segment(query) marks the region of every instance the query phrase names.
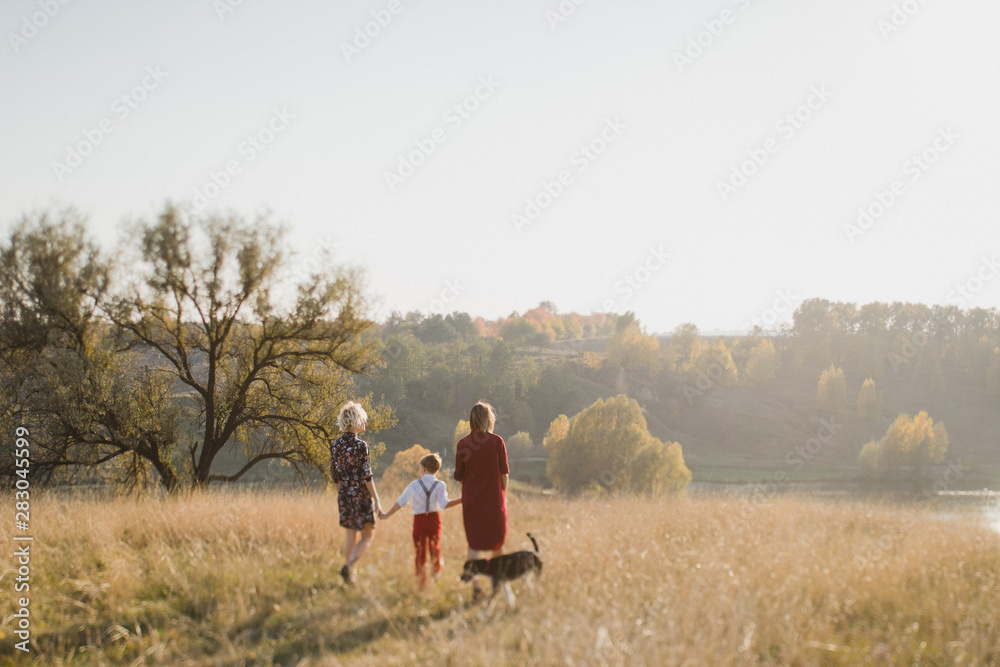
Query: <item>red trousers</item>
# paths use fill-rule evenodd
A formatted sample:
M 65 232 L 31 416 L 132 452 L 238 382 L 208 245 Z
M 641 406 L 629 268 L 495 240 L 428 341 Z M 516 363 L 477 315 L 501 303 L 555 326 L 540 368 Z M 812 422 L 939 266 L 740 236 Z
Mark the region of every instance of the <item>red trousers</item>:
M 435 576 L 441 573 L 443 562 L 440 549 L 441 529 L 442 525 L 440 512 L 414 514 L 413 537 L 415 549 L 415 565 L 416 575 L 421 585 L 426 584 L 427 578 L 425 566 L 426 560 L 426 553 L 429 549 Z

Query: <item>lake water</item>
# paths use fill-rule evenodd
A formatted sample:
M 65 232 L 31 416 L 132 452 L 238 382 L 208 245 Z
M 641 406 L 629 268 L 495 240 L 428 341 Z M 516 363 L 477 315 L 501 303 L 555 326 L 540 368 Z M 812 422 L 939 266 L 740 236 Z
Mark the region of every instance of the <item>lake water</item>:
M 860 499 L 864 498 L 881 500 L 931 502 L 938 516 L 949 518 L 967 516 L 971 513 L 981 515 L 984 522 L 1000 534 L 1000 491 L 986 489 L 959 491 L 932 491 L 922 484 L 901 484 L 889 490 L 884 487 L 877 491 L 861 483 L 797 483 L 763 484 L 692 482 L 687 489 L 691 495 L 729 495 L 739 497 L 757 497 L 790 493 L 813 497 L 849 499 L 853 498 Z

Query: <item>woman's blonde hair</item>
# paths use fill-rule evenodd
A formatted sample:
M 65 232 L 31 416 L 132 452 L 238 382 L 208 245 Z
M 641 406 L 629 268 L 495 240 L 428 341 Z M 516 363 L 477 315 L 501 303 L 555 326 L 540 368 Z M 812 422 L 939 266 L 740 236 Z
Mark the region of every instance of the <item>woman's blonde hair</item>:
M 361 425 L 366 422 L 368 417 L 366 412 L 359 403 L 353 401 L 349 401 L 342 406 L 337 419 L 337 426 L 343 432 L 357 432 Z
M 492 433 L 495 426 L 496 418 L 496 414 L 494 409 L 490 404 L 480 401 L 472 407 L 470 414 L 470 428 Z

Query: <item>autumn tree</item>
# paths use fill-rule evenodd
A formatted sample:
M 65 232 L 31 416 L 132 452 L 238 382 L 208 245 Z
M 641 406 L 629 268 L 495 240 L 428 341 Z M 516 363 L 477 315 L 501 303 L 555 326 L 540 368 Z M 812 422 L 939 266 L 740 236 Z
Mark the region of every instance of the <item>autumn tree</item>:
M 453 435 L 453 443 L 457 445 L 459 441 L 467 436 L 471 434 L 471 427 L 468 420 L 460 420 L 456 426 Z
M 738 372 L 734 363 L 729 349 L 723 340 L 719 339 L 714 343 L 710 344 L 699 339 L 695 341 L 688 360 L 682 367 L 686 382 L 695 387 L 710 387 L 717 384 L 727 386 L 736 385 L 738 378 Z
M 843 369 L 832 365 L 823 371 L 817 385 L 816 404 L 818 408 L 834 414 L 841 412 L 847 405 L 846 383 Z
M 560 446 L 562 441 L 567 437 L 569 433 L 570 421 L 565 414 L 560 414 L 557 418 L 552 421 L 543 439 L 543 447 L 550 453 Z
M 640 381 L 648 384 L 654 382 L 663 365 L 663 359 L 659 342 L 655 336 L 644 334 L 637 322 L 633 322 L 624 329 L 616 332 L 608 341 L 607 348 L 608 363 L 614 368 L 618 368 L 626 374 Z
M 857 405 L 860 417 L 867 419 L 873 419 L 877 418 L 881 415 L 882 403 L 882 398 L 877 394 L 875 383 L 871 377 L 864 381 L 857 398 Z
M 766 338 L 760 340 L 749 352 L 744 373 L 744 378 L 747 385 L 751 387 L 760 387 L 765 386 L 773 382 L 777 376 L 779 365 L 778 357 L 772 342 Z
M 410 482 L 420 477 L 420 460 L 429 455 L 433 452 L 418 444 L 414 444 L 412 447 L 396 453 L 391 464 L 384 471 L 379 482 L 380 492 L 384 492 L 386 498 L 394 498 L 399 496 Z M 392 505 L 383 505 L 387 510 Z
M 684 489 L 691 480 L 691 473 L 684 463 L 681 445 L 677 442 L 666 443 L 654 438 L 651 442 L 638 451 L 633 469 L 631 484 L 633 491 L 656 496 L 675 493 Z
M 549 453 L 548 475 L 560 490 L 572 494 L 591 489 L 601 489 L 609 491 L 668 492 L 679 490 L 690 480 L 690 473 L 684 465 L 679 446 L 667 445 L 651 435 L 638 403 L 623 394 L 606 400 L 600 399 L 570 420 L 562 416 L 553 421 L 544 443 Z
M 949 439 L 943 422 L 935 423 L 924 410 L 913 417 L 907 414 L 900 414 L 878 442 L 872 441 L 863 446 L 858 461 L 864 473 L 873 476 L 881 476 L 906 470 L 916 471 L 926 466 L 941 463 L 949 447 Z

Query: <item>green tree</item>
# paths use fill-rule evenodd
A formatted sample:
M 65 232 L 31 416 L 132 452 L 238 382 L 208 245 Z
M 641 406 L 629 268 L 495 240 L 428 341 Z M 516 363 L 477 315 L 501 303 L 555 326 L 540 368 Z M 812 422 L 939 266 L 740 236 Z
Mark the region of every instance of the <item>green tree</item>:
M 336 436 L 335 419 L 339 405 L 353 394 L 352 375 L 371 371 L 378 357 L 372 339 L 364 336 L 371 326 L 358 272 L 322 262 L 329 269 L 312 274 L 298 285 L 296 298 L 286 307 L 274 289 L 286 259 L 281 230 L 262 218 L 250 225 L 236 218 L 206 218 L 189 224 L 169 206 L 154 223 L 140 223 L 135 231 L 140 252 L 136 264 L 136 284 L 116 301 L 111 318 L 129 343 L 155 352 L 158 370 L 183 387 L 198 409 L 198 436 L 189 446 L 194 485 L 205 486 L 214 481 L 235 481 L 262 461 L 273 459 L 327 470 L 328 442 Z M 218 474 L 212 469 L 217 456 L 230 440 L 239 447 L 248 462 L 233 474 Z M 391 424 L 391 413 L 386 407 L 369 405 L 369 429 L 374 432 Z
M 112 468 L 114 473 L 139 484 L 156 473 L 167 488 L 237 480 L 260 462 L 271 460 L 328 471 L 328 442 L 336 436 L 335 418 L 339 405 L 354 394 L 352 376 L 370 370 L 377 359 L 372 339 L 364 336 L 370 327 L 358 272 L 333 267 L 302 280 L 293 299 L 280 297 L 275 289 L 286 262 L 281 231 L 262 218 L 251 225 L 234 218 L 211 218 L 188 223 L 170 206 L 154 222 L 136 224 L 130 248 L 135 256 L 116 267 L 87 239 L 82 221 L 37 219 L 20 224 L 0 252 L 5 268 L 0 294 L 4 312 L 1 352 L 27 369 L 21 399 L 33 419 L 40 449 L 39 470 Z M 239 449 L 247 463 L 229 475 L 214 469 L 218 455 L 228 443 Z M 368 401 L 370 431 L 392 424 L 391 411 Z M 112 282 L 121 273 L 132 282 Z
M 671 343 L 677 350 L 679 357 L 685 359 L 689 358 L 696 342 L 700 340 L 700 334 L 697 326 L 691 323 L 683 323 L 674 328 L 671 334 Z
M 172 457 L 181 434 L 180 421 L 182 405 L 170 398 L 172 392 L 166 379 L 150 369 L 142 351 L 122 347 L 104 315 L 110 304 L 111 278 L 115 265 L 87 236 L 84 219 L 72 211 L 54 218 L 44 214 L 22 218 L 0 250 L 0 351 L 6 393 L 4 411 L 12 426 L 15 417 L 30 429 L 35 447 L 32 470 L 43 479 L 70 479 L 81 473 L 96 477 L 102 473 L 127 485 L 141 484 L 157 473 L 165 486 L 173 489 L 180 483 L 179 463 Z
M 515 313 L 502 324 L 500 332 L 501 338 L 506 342 L 515 347 L 523 347 L 527 345 L 536 345 L 537 341 L 536 337 L 542 333 L 540 327 L 533 321 L 525 319 Z
M 857 400 L 857 405 L 860 417 L 867 419 L 875 419 L 881 416 L 882 402 L 882 398 L 877 394 L 875 383 L 872 378 L 868 378 L 864 382 L 858 395 Z
M 408 386 L 420 379 L 423 373 L 426 355 L 423 345 L 419 339 L 408 333 L 397 333 L 387 337 L 383 343 L 380 358 L 380 367 L 366 385 L 375 396 L 382 396 L 391 405 L 401 404 L 407 397 Z
M 817 385 L 816 404 L 818 408 L 834 414 L 841 412 L 847 405 L 846 383 L 843 369 L 832 365 L 823 371 Z
M 752 387 L 760 387 L 765 386 L 773 382 L 777 376 L 779 365 L 777 354 L 771 341 L 767 339 L 762 339 L 750 350 L 744 375 L 746 384 Z
M 616 491 L 635 490 L 664 492 L 683 487 L 678 483 L 688 475 L 678 448 L 672 449 L 651 435 L 638 403 L 623 394 L 606 400 L 600 399 L 567 422 L 562 415 L 553 422 L 544 443 L 550 454 L 548 476 L 562 491 L 572 494 L 594 488 Z M 646 469 L 647 465 L 655 465 L 653 470 Z
M 534 445 L 529 433 L 523 431 L 519 431 L 509 438 L 506 442 L 508 453 L 511 459 L 519 459 L 528 457 L 533 453 Z

